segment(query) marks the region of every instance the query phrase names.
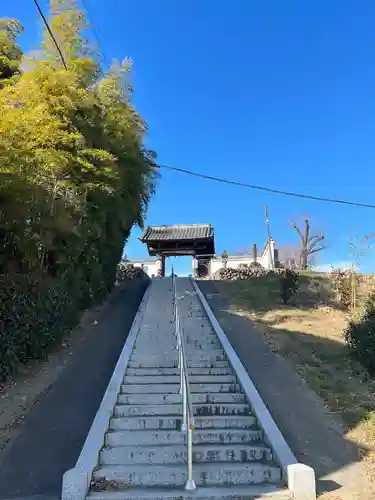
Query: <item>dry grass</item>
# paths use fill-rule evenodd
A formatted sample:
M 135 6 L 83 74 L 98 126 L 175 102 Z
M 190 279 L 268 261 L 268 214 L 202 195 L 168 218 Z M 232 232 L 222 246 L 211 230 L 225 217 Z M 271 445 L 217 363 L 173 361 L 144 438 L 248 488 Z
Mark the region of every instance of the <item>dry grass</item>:
M 254 322 L 274 351 L 286 359 L 313 390 L 320 396 L 331 413 L 340 417 L 346 428 L 346 437 L 357 443 L 360 448 L 374 450 L 367 454 L 364 465 L 366 474 L 375 478 L 375 381 L 370 378 L 362 366 L 351 357 L 343 339 L 342 332 L 347 320 L 347 315 L 334 304 L 331 285 L 327 278 L 304 276 L 302 280 L 300 290 L 292 306 L 282 306 L 279 299 L 278 284 L 274 277 L 256 280 L 229 282 L 217 282 L 220 293 L 229 299 L 232 312 L 246 316 Z

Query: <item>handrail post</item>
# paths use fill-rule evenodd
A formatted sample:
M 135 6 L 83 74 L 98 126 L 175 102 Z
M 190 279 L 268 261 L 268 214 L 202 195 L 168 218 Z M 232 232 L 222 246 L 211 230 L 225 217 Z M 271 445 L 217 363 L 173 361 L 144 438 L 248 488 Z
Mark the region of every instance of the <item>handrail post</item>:
M 181 343 L 179 346 L 179 354 L 178 352 L 179 359 L 180 377 L 180 384 L 179 393 L 183 395 L 184 393 L 184 371 L 183 360 L 183 356 L 181 348 Z
M 187 441 L 187 480 L 185 484 L 185 490 L 195 490 L 196 486 L 195 482 L 193 478 L 193 459 L 192 440 L 193 422 L 191 421 L 192 417 L 188 413 L 188 418 Z
M 188 413 L 187 408 L 187 390 L 186 383 L 185 379 L 182 374 L 181 379 L 182 393 L 182 418 L 183 418 L 181 427 L 181 431 L 186 432 L 187 430 L 188 418 L 189 418 L 187 414 Z M 181 372 L 182 373 L 182 369 Z
M 185 485 L 185 490 L 195 490 L 196 486 L 193 477 L 193 436 L 194 420 L 192 403 L 188 379 L 188 370 L 183 336 L 182 335 L 179 312 L 177 300 L 177 293 L 173 267 L 172 269 L 172 284 L 174 324 L 176 339 L 176 347 L 178 351 L 178 366 L 180 370 L 180 393 L 182 397 L 182 414 L 181 431 L 186 433 L 187 447 L 187 479 Z
M 178 366 L 180 369 L 181 365 L 181 341 L 179 333 L 179 316 L 178 318 L 177 306 L 175 310 L 176 312 L 175 330 L 176 332 L 176 348 L 178 352 Z

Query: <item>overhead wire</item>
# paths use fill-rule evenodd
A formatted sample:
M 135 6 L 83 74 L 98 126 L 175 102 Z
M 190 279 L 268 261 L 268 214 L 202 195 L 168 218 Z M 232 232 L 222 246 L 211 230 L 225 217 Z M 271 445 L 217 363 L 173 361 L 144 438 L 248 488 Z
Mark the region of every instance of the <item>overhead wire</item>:
M 156 164 L 155 167 L 158 168 L 170 170 L 205 179 L 226 184 L 277 194 L 311 200 L 344 205 L 375 209 L 375 205 L 340 199 L 322 197 L 311 195 L 280 190 L 263 186 L 251 184 L 239 181 L 204 174 L 185 169 L 166 165 Z M 33 0 L 46 27 L 55 45 L 65 69 L 68 70 L 68 68 L 61 50 L 47 21 L 39 4 L 38 0 Z M 92 26 L 93 33 L 104 60 L 109 68 L 108 59 L 107 58 L 101 44 L 99 35 L 94 24 Z M 81 0 L 88 16 L 90 15 L 86 0 Z
M 323 197 L 300 193 L 290 192 L 258 185 L 255 185 L 239 181 L 208 175 L 181 168 L 160 164 L 155 166 L 158 168 L 170 170 L 209 180 L 226 184 L 238 186 L 282 195 L 295 197 L 330 203 L 375 209 L 375 205 L 340 199 L 330 198 Z
M 65 69 L 68 70 L 68 68 L 62 52 L 51 29 L 47 20 L 39 4 L 38 0 L 33 0 L 46 27 L 49 34 L 55 45 L 60 57 Z

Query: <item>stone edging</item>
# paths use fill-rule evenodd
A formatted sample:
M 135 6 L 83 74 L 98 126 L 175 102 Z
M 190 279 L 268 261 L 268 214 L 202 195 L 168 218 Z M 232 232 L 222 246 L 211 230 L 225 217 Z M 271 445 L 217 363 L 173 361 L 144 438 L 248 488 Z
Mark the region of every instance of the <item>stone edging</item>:
M 215 316 L 204 295 L 195 281 L 191 279 L 192 284 L 213 328 L 215 331 L 243 389 L 258 421 L 263 430 L 268 441 L 282 470 L 284 479 L 289 489 L 294 495 L 294 500 L 316 500 L 316 494 L 315 473 L 312 468 L 303 464 L 299 463 L 286 442 L 281 432 L 275 422 L 243 365 L 230 343 L 226 335 Z
M 109 426 L 109 421 L 113 413 L 113 409 L 116 403 L 124 375 L 140 326 L 145 308 L 149 299 L 151 284 L 146 290 L 140 305 L 137 311 L 127 338 L 112 375 L 109 383 L 84 444 L 82 450 L 74 468 L 67 471 L 63 475 L 61 500 L 84 500 L 88 492 L 90 485 L 93 470 L 97 465 L 100 451 L 104 444 L 105 434 Z

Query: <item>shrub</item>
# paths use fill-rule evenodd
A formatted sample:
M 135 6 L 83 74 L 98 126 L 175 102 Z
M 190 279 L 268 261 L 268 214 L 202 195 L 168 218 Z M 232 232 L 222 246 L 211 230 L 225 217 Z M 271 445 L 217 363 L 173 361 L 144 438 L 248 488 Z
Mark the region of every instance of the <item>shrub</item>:
M 31 359 L 40 359 L 45 357 L 51 349 L 60 342 L 64 334 L 78 322 L 79 316 L 79 309 L 77 303 L 69 288 L 62 281 L 58 282 L 51 280 L 47 286 L 44 276 L 40 277 L 28 275 L 18 275 L 10 277 L 0 275 L 0 381 L 17 373 L 21 365 L 26 363 Z
M 249 265 L 248 267 L 248 264 L 247 264 L 242 263 L 238 265 L 237 269 L 240 270 L 244 270 L 248 269 Z
M 331 270 L 330 277 L 332 281 L 335 292 L 336 298 L 336 302 L 340 305 L 346 308 L 350 306 L 351 302 L 352 292 L 352 275 L 351 270 L 338 269 Z
M 275 275 L 278 276 L 279 283 L 280 289 L 280 297 L 283 303 L 283 304 L 287 304 L 293 296 L 297 293 L 300 281 L 299 274 L 295 270 L 289 269 L 280 269 L 275 269 Z
M 126 279 L 131 279 L 129 280 L 148 278 L 147 274 L 144 271 L 141 267 L 136 267 L 132 264 L 127 263 L 123 262 L 120 262 L 117 267 L 116 279 L 119 281 L 122 281 Z
M 240 268 L 235 269 L 231 268 L 223 268 L 219 270 L 214 274 L 213 278 L 219 280 L 240 280 L 238 279 L 244 280 L 248 279 L 259 278 L 266 275 L 269 272 L 261 266 L 257 266 L 255 267 Z
M 364 366 L 371 372 L 375 372 L 375 289 L 372 289 L 364 301 L 361 309 L 359 313 L 350 319 L 346 328 L 344 331 L 344 336 L 348 346 Z
M 33 57 L 22 71 L 19 66 L 22 54 L 14 38 L 23 29 L 16 21 L 0 19 L 0 173 L 0 379 L 15 373 L 21 364 L 45 355 L 78 320 L 80 311 L 100 302 L 112 288 L 116 278 L 116 268 L 133 225 L 142 226 L 157 178 L 156 154 L 144 146 L 147 126 L 133 105 L 129 63 L 113 64 L 108 72 L 100 72 L 95 49 L 86 37 L 87 29 L 84 13 L 78 9 L 77 0 L 51 2 L 49 24 L 59 42 L 67 65 L 66 70 L 56 59 L 56 52 L 47 33 L 43 38 L 39 56 Z

